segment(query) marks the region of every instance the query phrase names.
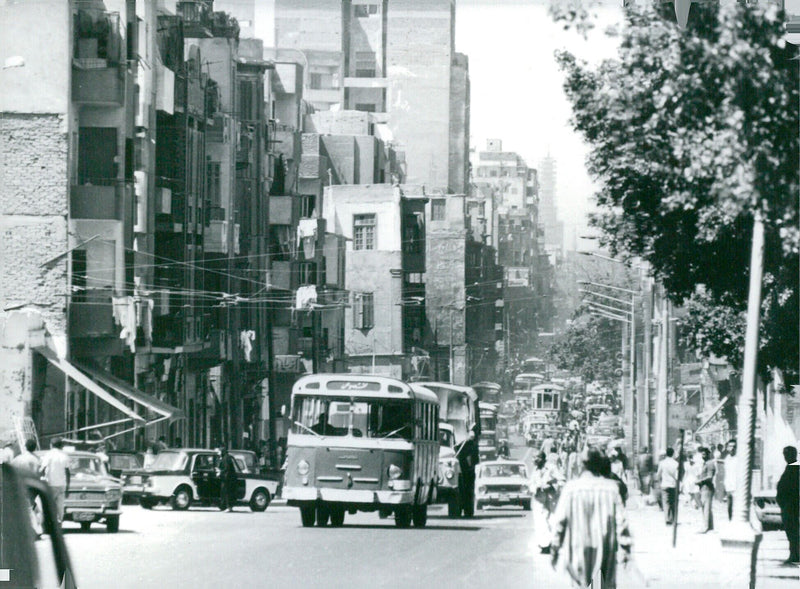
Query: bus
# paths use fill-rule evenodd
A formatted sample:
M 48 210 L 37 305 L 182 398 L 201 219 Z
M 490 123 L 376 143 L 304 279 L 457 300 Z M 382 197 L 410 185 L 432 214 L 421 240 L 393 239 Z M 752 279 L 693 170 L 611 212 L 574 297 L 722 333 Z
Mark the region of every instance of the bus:
M 545 381 L 544 375 L 540 373 L 519 373 L 514 380 L 514 397 L 518 406 L 523 407 L 530 407 L 532 403 L 532 398 L 533 388 L 539 384 Z
M 551 382 L 535 385 L 531 390 L 531 409 L 534 414 L 544 414 L 552 421 L 556 420 L 561 410 L 561 398 L 564 388 Z
M 502 388 L 499 384 L 491 382 L 481 382 L 476 384 L 472 384 L 471 386 L 478 396 L 479 401 L 497 404 L 500 402 L 501 398 Z
M 497 435 L 497 405 L 481 401 L 479 401 L 479 414 L 481 430 L 479 441 L 479 453 L 481 461 L 486 460 L 495 460 L 498 456 L 499 441 Z
M 524 373 L 541 373 L 543 374 L 547 372 L 547 362 L 543 359 L 536 357 L 529 357 L 521 362 L 521 371 Z
M 415 390 L 402 381 L 374 375 L 315 374 L 302 377 L 293 386 L 291 402 L 292 426 L 288 434 L 283 493 L 288 505 L 299 508 L 303 527 L 344 524 L 345 512 L 378 511 L 383 515 L 394 513 L 397 527 L 425 527 L 427 520 L 427 508 L 434 496 L 438 465 L 439 443 L 438 439 L 439 399 L 429 391 Z
M 470 387 L 438 382 L 411 383 L 412 389 L 419 392 L 428 391 L 433 393 L 439 401 L 439 413 L 441 421 L 452 426 L 457 456 L 460 468 L 459 493 L 454 497 L 448 497 L 448 516 L 459 518 L 462 514 L 471 518 L 474 514 L 475 480 L 475 470 L 479 460 L 478 443 L 481 433 L 481 427 L 478 408 L 478 398 L 476 392 Z

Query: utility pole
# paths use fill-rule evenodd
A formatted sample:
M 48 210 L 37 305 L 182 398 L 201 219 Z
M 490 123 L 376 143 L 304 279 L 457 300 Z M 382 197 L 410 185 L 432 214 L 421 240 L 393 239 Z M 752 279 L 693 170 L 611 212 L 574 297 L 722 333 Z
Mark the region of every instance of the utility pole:
M 668 382 L 668 344 L 669 318 L 669 307 L 667 298 L 662 294 L 660 318 L 659 349 L 658 375 L 656 405 L 656 427 L 654 444 L 657 449 L 657 456 L 666 451 L 669 444 L 668 439 L 668 426 L 667 422 L 668 402 L 667 394 Z
M 643 352 L 643 393 L 639 407 L 640 425 L 640 438 L 648 447 L 651 453 L 654 451 L 651 431 L 651 425 L 650 418 L 651 414 L 650 399 L 650 390 L 652 343 L 652 314 L 653 302 L 652 297 L 653 295 L 649 277 L 645 281 L 644 293 L 643 328 L 644 333 Z

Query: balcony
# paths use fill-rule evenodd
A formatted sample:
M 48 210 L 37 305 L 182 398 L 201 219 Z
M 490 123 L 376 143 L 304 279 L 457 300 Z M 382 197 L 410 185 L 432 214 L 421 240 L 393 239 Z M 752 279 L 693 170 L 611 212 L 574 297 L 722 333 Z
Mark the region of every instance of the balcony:
M 72 98 L 76 103 L 97 106 L 122 106 L 125 101 L 125 88 L 127 73 L 123 67 L 119 66 L 109 67 L 99 63 L 100 67 L 84 68 L 77 64 L 80 60 L 76 60 L 73 70 L 72 85 Z M 96 60 L 104 63 L 107 60 Z
M 74 297 L 69 309 L 69 328 L 70 336 L 74 338 L 81 338 L 115 336 L 119 333 L 113 317 L 113 307 L 110 289 L 95 289 L 86 291 Z
M 212 29 L 213 23 L 212 19 L 213 13 L 213 0 L 191 0 L 177 2 L 177 14 L 183 20 L 184 34 L 185 38 L 209 38 L 213 36 Z
M 119 184 L 112 180 L 101 180 L 111 185 L 86 184 L 80 185 L 73 185 L 71 189 L 70 214 L 73 219 L 92 219 L 125 220 L 132 219 L 133 205 L 132 192 L 129 185 Z

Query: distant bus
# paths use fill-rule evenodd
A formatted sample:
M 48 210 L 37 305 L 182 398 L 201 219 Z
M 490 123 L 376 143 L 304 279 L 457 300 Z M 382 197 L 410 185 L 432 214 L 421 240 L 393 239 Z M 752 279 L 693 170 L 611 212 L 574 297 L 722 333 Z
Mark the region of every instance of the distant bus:
M 498 453 L 499 441 L 497 435 L 497 405 L 480 401 L 479 404 L 479 410 L 481 429 L 481 434 L 479 438 L 479 452 L 481 461 L 487 460 L 496 460 Z
M 303 377 L 295 383 L 292 392 L 291 410 L 292 428 L 288 434 L 284 494 L 288 505 L 299 507 L 303 526 L 343 525 L 346 511 L 378 511 L 385 515 L 393 512 L 397 527 L 426 526 L 427 508 L 434 495 L 438 466 L 439 399 L 431 392 L 412 389 L 409 385 L 391 378 L 369 375 L 316 374 Z
M 526 373 L 538 373 L 545 374 L 547 371 L 547 364 L 546 360 L 536 357 L 529 357 L 521 362 L 521 372 Z
M 530 406 L 533 401 L 532 396 L 534 387 L 544 382 L 545 378 L 542 373 L 521 373 L 516 376 L 514 382 L 514 397 L 518 405 L 523 405 Z
M 470 385 L 477 394 L 480 401 L 497 404 L 501 401 L 502 388 L 501 385 L 491 382 L 478 382 L 480 383 Z
M 537 385 L 532 388 L 531 395 L 532 409 L 537 412 L 551 412 L 557 414 L 561 409 L 561 398 L 564 388 L 557 384 L 550 382 L 548 383 L 542 383 Z

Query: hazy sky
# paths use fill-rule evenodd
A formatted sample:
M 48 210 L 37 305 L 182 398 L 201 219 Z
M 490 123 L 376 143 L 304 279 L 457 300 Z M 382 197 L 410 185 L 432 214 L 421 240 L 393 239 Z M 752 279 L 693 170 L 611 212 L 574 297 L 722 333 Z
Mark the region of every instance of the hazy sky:
M 554 62 L 554 50 L 566 48 L 581 57 L 594 61 L 615 55 L 616 41 L 603 34 L 605 26 L 621 22 L 621 0 L 608 1 L 610 5 L 599 12 L 599 24 L 586 41 L 575 32 L 567 32 L 553 22 L 547 11 L 549 0 L 457 0 L 456 29 L 456 50 L 469 56 L 471 87 L 471 145 L 478 150 L 484 149 L 487 138 L 501 138 L 505 150 L 518 152 L 530 165 L 537 166 L 540 159 L 549 152 L 558 162 L 557 206 L 568 237 L 575 232 L 575 225 L 585 226 L 585 215 L 590 209 L 589 199 L 594 190 L 584 167 L 586 149 L 581 138 L 569 127 L 570 107 L 562 90 L 563 76 Z M 273 45 L 272 0 L 261 0 L 256 17 L 256 34 L 269 46 Z

